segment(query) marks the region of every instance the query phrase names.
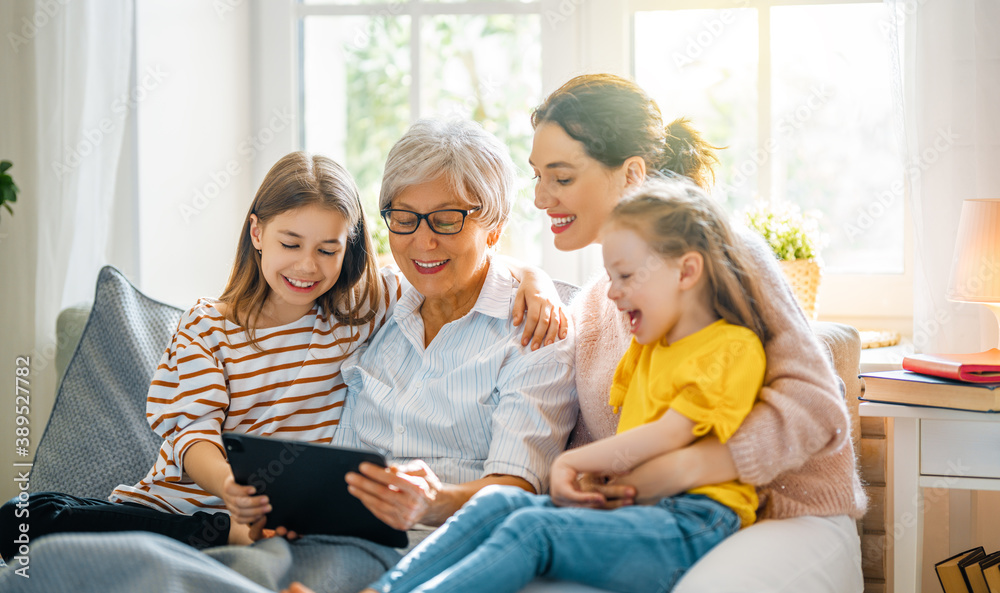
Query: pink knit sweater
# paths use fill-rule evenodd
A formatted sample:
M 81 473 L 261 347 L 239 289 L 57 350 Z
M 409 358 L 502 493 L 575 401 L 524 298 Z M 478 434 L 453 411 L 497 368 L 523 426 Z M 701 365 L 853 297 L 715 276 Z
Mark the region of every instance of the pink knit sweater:
M 809 327 L 768 246 L 758 237 L 744 230 L 739 236 L 749 244 L 761 290 L 769 297 L 761 309 L 772 336 L 765 345 L 767 365 L 760 401 L 727 444 L 741 481 L 757 486 L 761 507 L 758 518 L 788 518 L 805 515 L 824 516 L 845 515 L 860 519 L 868 502 L 858 477 L 850 435 L 848 412 L 833 367 Z M 608 281 L 603 275 L 587 284 L 571 305 L 577 331 L 576 362 L 576 381 L 580 405 L 581 421 L 570 442 L 572 446 L 613 435 L 618 421 L 607 402 L 615 367 L 631 341 L 628 320 L 607 297 Z

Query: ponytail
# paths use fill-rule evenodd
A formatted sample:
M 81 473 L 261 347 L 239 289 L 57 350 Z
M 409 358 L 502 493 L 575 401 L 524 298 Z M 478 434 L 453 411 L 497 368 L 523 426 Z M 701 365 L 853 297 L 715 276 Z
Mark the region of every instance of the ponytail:
M 716 147 L 707 142 L 701 134 L 692 127 L 689 119 L 681 117 L 674 120 L 665 127 L 665 147 L 662 160 L 654 165 L 655 169 L 668 176 L 672 173 L 685 176 L 691 179 L 708 192 L 715 179 L 714 167 L 720 163 L 715 151 L 725 147 Z
M 707 191 L 715 178 L 713 167 L 720 163 L 714 151 L 721 149 L 708 143 L 686 118 L 679 118 L 664 127 L 660 110 L 655 101 L 633 81 L 610 74 L 588 74 L 573 78 L 551 94 L 532 114 L 531 122 L 534 129 L 546 122 L 556 123 L 572 138 L 582 144 L 586 154 L 609 168 L 619 168 L 629 157 L 638 156 L 643 158 L 649 171 L 657 171 L 663 176 L 682 175 L 690 178 Z

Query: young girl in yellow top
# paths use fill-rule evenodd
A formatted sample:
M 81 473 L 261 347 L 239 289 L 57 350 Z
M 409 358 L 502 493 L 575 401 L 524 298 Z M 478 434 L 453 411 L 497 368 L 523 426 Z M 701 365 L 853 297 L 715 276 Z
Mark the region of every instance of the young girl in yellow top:
M 366 591 L 391 592 L 517 592 L 537 576 L 574 581 L 613 591 L 667 591 L 691 565 L 721 540 L 754 521 L 758 501 L 753 487 L 736 482 L 711 485 L 657 500 L 644 500 L 638 491 L 640 505 L 604 510 L 604 497 L 583 487 L 581 478 L 613 480 L 615 476 L 712 433 L 724 442 L 739 426 L 753 406 L 763 380 L 765 361 L 762 343 L 768 332 L 755 305 L 760 298 L 745 256 L 736 246 L 724 212 L 701 189 L 684 179 L 655 180 L 616 207 L 602 233 L 603 254 L 611 285 L 608 296 L 631 318 L 634 341 L 617 369 L 609 404 L 622 411 L 617 435 L 564 453 L 552 465 L 551 496 L 532 495 L 511 487 L 489 487 L 475 496 L 439 530 L 423 542 Z
M 199 548 L 226 543 L 250 543 L 271 508 L 265 496 L 255 496 L 253 487 L 237 485 L 225 457 L 221 433 L 234 432 L 329 444 L 339 420 L 347 389 L 340 373 L 341 362 L 385 323 L 401 291 L 395 269 L 379 270 L 356 184 L 344 167 L 325 157 L 296 152 L 281 158 L 266 175 L 244 220 L 231 276 L 220 299 L 201 299 L 182 317 L 152 379 L 147 398 L 147 418 L 153 430 L 164 439 L 152 469 L 137 485 L 120 485 L 106 501 L 52 492 L 32 493 L 28 503 L 34 536 L 67 531 L 154 531 Z M 553 339 L 565 326 L 542 294 L 556 294 L 549 281 L 520 266 L 511 266 L 524 277 L 520 312 L 527 306 L 525 339 Z M 0 535 L 5 543 L 15 510 L 12 500 L 0 510 Z M 6 557 L 10 546 L 0 546 Z

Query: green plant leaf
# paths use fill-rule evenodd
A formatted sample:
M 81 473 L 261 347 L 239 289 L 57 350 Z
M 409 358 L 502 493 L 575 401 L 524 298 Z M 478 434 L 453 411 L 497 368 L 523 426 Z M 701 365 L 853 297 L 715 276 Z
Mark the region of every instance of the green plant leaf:
M 8 203 L 3 203 L 4 208 L 8 210 L 8 211 L 11 215 L 13 214 L 13 210 L 12 209 Z
M 13 166 L 11 161 L 4 160 L 0 162 L 0 173 L 2 173 Z
M 803 214 L 797 205 L 789 204 L 773 204 L 760 203 L 743 212 L 743 217 L 748 227 L 757 232 L 765 239 L 778 259 L 789 261 L 800 259 L 818 259 L 819 251 L 824 243 L 825 239 L 819 228 L 816 215 Z

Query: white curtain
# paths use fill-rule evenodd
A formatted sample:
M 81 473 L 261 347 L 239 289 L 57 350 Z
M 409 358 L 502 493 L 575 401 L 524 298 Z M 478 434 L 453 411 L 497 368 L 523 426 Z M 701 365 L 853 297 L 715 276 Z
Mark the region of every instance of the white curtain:
M 134 61 L 135 57 L 134 0 L 90 0 L 67 2 L 36 0 L 34 6 L 35 37 L 30 40 L 35 53 L 34 128 L 28 130 L 34 137 L 36 186 L 31 198 L 38 206 L 35 264 L 33 369 L 39 382 L 39 394 L 55 392 L 54 349 L 66 337 L 56 335 L 56 321 L 59 311 L 69 305 L 92 300 L 98 270 L 107 263 L 134 269 L 136 246 L 129 238 L 133 236 L 135 169 Z
M 901 78 L 897 83 L 902 103 L 902 126 L 905 132 L 910 205 L 915 228 L 914 347 L 922 352 L 970 352 L 997 346 L 997 326 L 994 316 L 981 305 L 948 302 L 944 297 L 950 272 L 962 199 L 1000 198 L 1000 3 L 996 0 L 886 0 L 898 18 L 889 31 L 903 41 Z
M 906 145 L 910 208 L 914 224 L 914 347 L 921 352 L 974 352 L 997 346 L 997 326 L 994 316 L 982 305 L 948 302 L 946 296 L 962 200 L 1000 198 L 1000 0 L 885 0 L 900 18 L 886 30 L 903 42 L 897 82 L 901 131 Z M 924 509 L 923 592 L 939 591 L 933 564 L 973 544 L 996 550 L 1000 542 L 994 519 L 999 493 L 952 490 L 945 495 L 928 498 Z
M 38 132 L 38 198 L 42 216 L 39 227 L 37 288 L 41 315 L 48 315 L 73 302 L 91 299 L 97 270 L 108 261 L 123 148 L 132 144 L 129 116 L 135 99 L 129 95 L 133 77 L 134 51 L 134 0 L 97 0 L 62 4 L 49 25 L 38 31 L 36 60 Z M 40 0 L 35 6 L 59 4 Z
M 98 269 L 107 262 L 123 268 L 134 279 L 137 259 L 135 233 L 135 155 L 136 119 L 132 95 L 135 52 L 134 0 L 5 0 L 0 3 L 0 23 L 3 36 L 0 53 L 0 158 L 13 161 L 11 172 L 21 191 L 12 216 L 4 210 L 0 224 L 0 370 L 3 377 L 13 377 L 18 357 L 30 357 L 31 451 L 41 436 L 56 391 L 55 351 L 67 338 L 56 334 L 56 318 L 64 306 L 92 299 Z M 17 494 L 12 463 L 30 461 L 9 447 L 0 452 L 0 501 Z M 13 417 L 6 413 L 0 414 L 0 434 L 13 434 Z

